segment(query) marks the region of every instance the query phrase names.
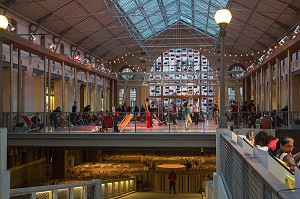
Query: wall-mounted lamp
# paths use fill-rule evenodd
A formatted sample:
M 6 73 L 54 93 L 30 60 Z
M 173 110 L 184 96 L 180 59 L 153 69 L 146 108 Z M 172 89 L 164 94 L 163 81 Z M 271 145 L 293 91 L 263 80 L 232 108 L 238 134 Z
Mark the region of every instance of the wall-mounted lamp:
M 52 43 L 51 43 L 49 47 L 53 52 L 56 48 L 56 45 Z
M 7 26 L 8 31 L 12 32 L 16 29 L 15 28 L 11 23 L 8 23 L 8 28 Z
M 30 33 L 29 36 L 29 40 L 34 41 L 36 40 L 36 38 L 34 34 Z

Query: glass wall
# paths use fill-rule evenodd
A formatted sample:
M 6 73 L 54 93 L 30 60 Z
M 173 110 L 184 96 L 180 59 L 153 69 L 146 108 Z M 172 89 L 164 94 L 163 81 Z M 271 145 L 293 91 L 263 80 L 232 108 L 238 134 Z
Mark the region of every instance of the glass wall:
M 186 101 L 194 102 L 195 101 L 200 102 L 202 111 L 206 112 L 212 108 L 214 95 L 213 86 L 206 85 L 209 79 L 213 79 L 213 74 L 208 72 L 213 70 L 212 69 L 208 59 L 202 55 L 199 51 L 188 48 L 178 48 L 174 49 L 171 49 L 165 52 L 157 58 L 151 70 L 151 76 L 149 77 L 152 81 L 150 88 L 150 98 L 153 103 L 157 104 L 162 103 L 164 107 L 168 107 L 170 103 L 174 102 L 178 105 L 182 105 Z M 199 73 L 202 71 L 206 72 L 208 73 Z

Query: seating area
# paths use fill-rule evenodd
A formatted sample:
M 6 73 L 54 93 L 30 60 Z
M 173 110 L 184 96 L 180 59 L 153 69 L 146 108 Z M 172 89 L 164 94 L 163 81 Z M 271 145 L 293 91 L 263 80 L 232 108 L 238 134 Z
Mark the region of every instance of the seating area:
M 241 147 L 245 154 L 247 154 L 251 156 L 255 159 L 263 166 L 267 169 L 267 171 L 279 180 L 279 181 L 287 186 L 287 189 L 291 189 L 292 191 L 295 187 L 299 187 L 295 184 L 295 178 L 299 178 L 300 180 L 300 172 L 298 168 L 296 168 L 294 173 L 289 170 L 291 169 L 288 168 L 286 163 L 268 152 L 269 151 L 264 151 L 257 148 L 257 147 L 250 144 L 249 143 L 244 134 L 244 132 L 247 132 L 247 128 L 237 132 L 241 134 L 236 134 L 235 132 L 227 131 L 226 134 L 228 136 L 236 143 Z M 275 135 L 273 130 L 269 130 L 271 134 Z M 257 133 L 258 130 L 254 131 Z

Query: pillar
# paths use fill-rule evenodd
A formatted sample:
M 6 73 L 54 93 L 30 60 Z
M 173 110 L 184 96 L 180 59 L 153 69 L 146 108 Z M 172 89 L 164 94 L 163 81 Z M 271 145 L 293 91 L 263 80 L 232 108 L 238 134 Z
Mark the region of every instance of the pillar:
M 21 51 L 22 50 L 18 49 L 18 77 L 17 86 L 18 84 L 17 89 L 18 94 L 17 101 L 17 111 L 19 114 L 22 110 L 22 74 L 21 57 Z
M 0 161 L 0 198 L 3 199 L 9 199 L 10 197 L 10 173 L 11 172 L 7 171 L 7 129 L 3 128 L 1 128 L 0 131 Z
M 287 97 L 288 113 L 289 111 L 288 116 L 288 124 L 289 126 L 292 122 L 292 115 L 291 111 L 293 110 L 292 107 L 292 100 L 293 96 L 292 89 L 292 73 L 291 60 L 291 56 L 290 49 L 288 49 L 287 54 L 287 65 L 288 69 L 287 76 L 287 95 L 288 93 Z
M 281 77 L 281 73 L 280 62 L 278 57 L 276 57 L 276 107 L 277 111 L 280 111 L 281 109 L 281 105 L 280 98 L 281 100 L 280 96 L 281 98 L 280 94 L 281 95 L 280 89 Z
M 62 75 L 61 90 L 62 91 L 61 94 L 62 92 L 61 99 L 62 103 L 61 104 L 61 111 L 63 112 L 67 111 L 65 109 L 65 65 L 63 60 L 61 64 L 62 71 Z
M 268 93 L 267 91 L 268 97 L 268 111 L 272 111 L 272 89 L 273 77 L 272 66 L 270 62 L 268 62 L 268 74 L 269 72 L 268 79 Z

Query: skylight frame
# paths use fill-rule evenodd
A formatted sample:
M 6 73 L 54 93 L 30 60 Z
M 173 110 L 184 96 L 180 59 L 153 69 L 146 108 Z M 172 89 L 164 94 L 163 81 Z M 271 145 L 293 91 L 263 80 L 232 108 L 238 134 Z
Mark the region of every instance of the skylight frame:
M 142 42 L 160 33 L 177 22 L 183 22 L 196 30 L 204 33 L 212 37 L 217 37 L 219 29 L 214 20 L 213 16 L 217 9 L 228 6 L 230 0 L 110 0 L 124 18 L 128 22 L 129 28 L 136 36 Z M 133 15 L 138 15 L 141 14 L 140 17 Z M 156 25 L 161 22 L 163 24 Z M 177 17 L 173 18 L 175 14 Z

